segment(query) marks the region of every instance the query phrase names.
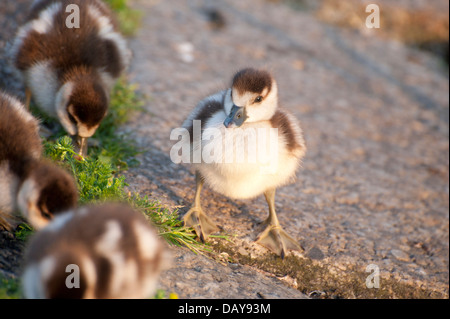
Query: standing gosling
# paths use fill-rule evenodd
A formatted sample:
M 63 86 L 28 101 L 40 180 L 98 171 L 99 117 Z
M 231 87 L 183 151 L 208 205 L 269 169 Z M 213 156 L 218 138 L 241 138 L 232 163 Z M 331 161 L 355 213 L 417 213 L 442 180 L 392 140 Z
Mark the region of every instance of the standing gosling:
M 26 23 L 19 30 L 10 50 L 15 66 L 22 74 L 26 86 L 27 108 L 32 95 L 38 107 L 50 116 L 57 118 L 67 132 L 72 136 L 81 156 L 87 155 L 87 138 L 93 135 L 107 112 L 110 92 L 116 80 L 128 65 L 131 55 L 122 36 L 118 32 L 117 24 L 110 9 L 100 0 L 38 0 L 33 3 Z M 79 13 L 79 26 L 76 25 L 77 19 L 72 15 Z
M 168 256 L 164 246 L 160 241 L 155 231 L 143 215 L 127 206 L 118 204 L 104 204 L 100 206 L 89 206 L 70 211 L 57 217 L 45 228 L 33 236 L 26 253 L 24 272 L 22 278 L 23 291 L 26 298 L 73 298 L 77 299 L 108 298 L 149 298 L 154 294 L 160 271 L 166 266 Z
M 269 216 L 266 221 L 267 227 L 257 238 L 257 242 L 284 258 L 288 249 L 302 250 L 301 246 L 281 228 L 275 210 L 275 189 L 293 181 L 297 169 L 305 153 L 306 149 L 301 129 L 296 119 L 286 111 L 278 108 L 278 99 L 277 84 L 273 77 L 266 71 L 247 68 L 236 73 L 233 79 L 231 88 L 208 97 L 201 101 L 189 116 L 182 126 L 191 134 L 190 147 L 193 158 L 199 149 L 202 156 L 201 162 L 193 164 L 196 171 L 196 190 L 194 206 L 184 216 L 185 224 L 194 228 L 203 242 L 209 234 L 217 231 L 217 227 L 203 211 L 200 202 L 200 192 L 205 181 L 215 191 L 235 199 L 245 199 L 264 194 L 269 208 Z M 278 129 L 274 139 L 269 138 L 272 128 Z M 201 131 L 195 128 L 195 120 L 201 121 Z M 211 158 L 205 160 L 204 155 L 214 153 Z M 202 133 L 194 135 L 196 131 Z
M 40 159 L 42 151 L 41 140 L 38 133 L 38 122 L 25 108 L 18 100 L 4 93 L 0 93 L 0 227 L 10 231 L 14 230 L 21 221 L 21 216 L 15 213 L 19 210 L 25 218 L 34 228 L 39 229 L 45 226 L 54 215 L 77 205 L 78 193 L 74 179 L 64 170 L 46 161 Z

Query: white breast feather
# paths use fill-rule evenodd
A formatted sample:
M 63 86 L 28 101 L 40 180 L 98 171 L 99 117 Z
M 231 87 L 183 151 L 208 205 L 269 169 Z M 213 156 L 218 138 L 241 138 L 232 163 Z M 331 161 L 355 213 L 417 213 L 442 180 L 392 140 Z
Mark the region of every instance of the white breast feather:
M 56 118 L 57 116 L 55 104 L 55 99 L 59 86 L 57 76 L 51 66 L 49 61 L 41 61 L 34 65 L 25 72 L 25 80 L 33 95 L 36 102 L 42 110 L 50 116 Z
M 280 130 L 271 132 L 272 127 L 269 121 L 246 124 L 240 128 L 228 129 L 223 125 L 226 116 L 225 112 L 217 112 L 208 120 L 202 124 L 202 142 L 201 147 L 202 163 L 194 164 L 195 168 L 199 170 L 204 177 L 207 184 L 216 191 L 232 198 L 251 198 L 259 195 L 269 189 L 278 187 L 291 182 L 299 165 L 300 159 L 304 154 L 292 153 L 288 151 L 285 138 Z M 195 109 L 185 123 L 189 123 L 201 109 Z M 294 131 L 301 137 L 299 126 L 295 125 Z M 209 160 L 205 161 L 209 154 L 213 154 L 214 161 Z M 270 140 L 270 134 L 278 133 L 277 138 Z M 195 135 L 193 145 L 201 145 L 195 142 Z M 199 151 L 192 148 L 192 152 Z M 289 120 L 293 120 L 292 116 Z
M 7 161 L 0 163 L 0 215 L 5 215 L 7 216 L 13 213 L 17 209 L 16 202 L 16 196 L 18 191 L 19 179 L 14 175 L 10 172 Z

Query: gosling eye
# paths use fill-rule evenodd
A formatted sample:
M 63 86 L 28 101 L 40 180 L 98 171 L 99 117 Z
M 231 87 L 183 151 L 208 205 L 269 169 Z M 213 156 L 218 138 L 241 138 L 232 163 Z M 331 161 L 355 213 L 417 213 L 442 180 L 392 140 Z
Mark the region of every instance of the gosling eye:
M 42 204 L 44 205 L 41 205 L 40 209 L 42 217 L 43 217 L 48 220 L 51 220 L 53 216 L 53 215 L 48 209 L 46 204 Z
M 48 212 L 42 212 L 42 215 L 45 219 L 50 220 L 52 219 L 52 214 Z
M 263 97 L 261 96 L 259 96 L 255 98 L 254 103 L 260 103 L 262 101 Z
M 241 116 L 241 114 L 238 114 L 237 116 L 238 120 Z
M 68 113 L 68 117 L 70 121 L 74 124 L 78 124 L 77 123 L 76 119 L 71 115 L 73 114 Z

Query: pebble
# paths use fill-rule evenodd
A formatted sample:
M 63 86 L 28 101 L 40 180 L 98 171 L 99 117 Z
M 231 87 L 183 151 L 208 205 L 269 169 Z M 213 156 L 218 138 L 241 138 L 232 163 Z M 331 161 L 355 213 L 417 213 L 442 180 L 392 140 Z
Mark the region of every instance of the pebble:
M 407 262 L 410 261 L 410 258 L 408 254 L 400 250 L 394 249 L 390 251 L 393 256 L 397 259 L 401 261 Z
M 322 260 L 325 256 L 321 250 L 317 247 L 312 247 L 307 254 L 308 257 L 315 260 Z

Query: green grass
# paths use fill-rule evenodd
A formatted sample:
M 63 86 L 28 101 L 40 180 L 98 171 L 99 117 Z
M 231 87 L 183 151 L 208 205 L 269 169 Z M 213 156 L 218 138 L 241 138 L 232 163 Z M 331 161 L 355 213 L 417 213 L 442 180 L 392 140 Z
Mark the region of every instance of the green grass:
M 184 227 L 182 221 L 179 220 L 177 210 L 173 211 L 168 210 L 167 208 L 162 206 L 156 201 L 152 201 L 146 196 L 141 196 L 137 194 L 131 196 L 131 201 L 137 209 L 141 210 L 159 229 L 160 233 L 159 234 L 170 244 L 182 247 L 187 247 L 195 253 L 213 252 L 206 244 L 199 243 L 196 239 L 196 235 L 191 228 Z
M 120 25 L 121 31 L 124 35 L 129 36 L 133 36 L 141 25 L 142 13 L 129 7 L 127 0 L 104 0 L 112 9 L 115 12 Z
M 44 152 L 46 157 L 49 158 L 70 170 L 74 177 L 78 187 L 80 199 L 80 204 L 90 203 L 96 201 L 103 201 L 122 198 L 123 189 L 126 185 L 123 177 L 116 177 L 112 165 L 104 162 L 93 156 L 79 159 L 79 156 L 74 152 L 70 136 L 64 136 L 55 141 L 44 141 Z
M 33 230 L 31 226 L 25 223 L 21 223 L 16 229 L 15 232 L 15 236 L 16 238 L 25 242 L 26 242 L 31 234 L 32 234 Z
M 21 298 L 21 293 L 19 280 L 16 278 L 8 278 L 0 273 L 0 299 L 17 299 Z
M 166 293 L 167 292 L 161 289 L 158 289 L 154 297 L 154 299 L 178 299 L 178 295 L 174 293 L 170 293 L 167 297 Z

